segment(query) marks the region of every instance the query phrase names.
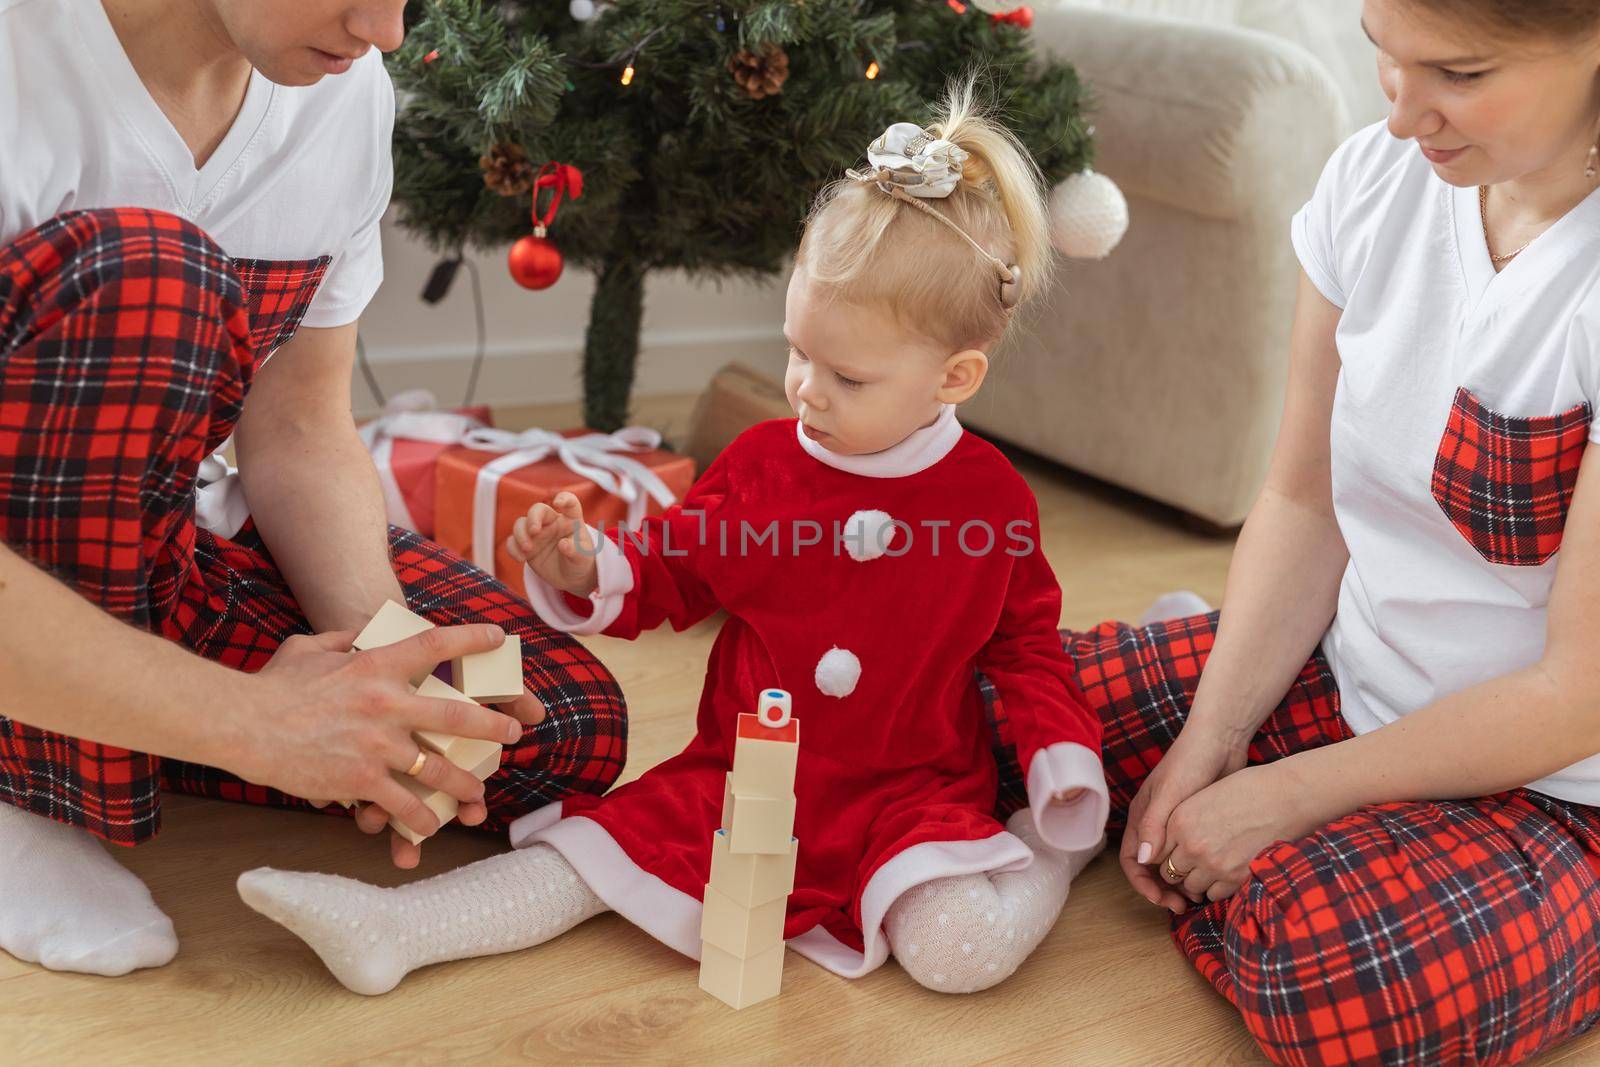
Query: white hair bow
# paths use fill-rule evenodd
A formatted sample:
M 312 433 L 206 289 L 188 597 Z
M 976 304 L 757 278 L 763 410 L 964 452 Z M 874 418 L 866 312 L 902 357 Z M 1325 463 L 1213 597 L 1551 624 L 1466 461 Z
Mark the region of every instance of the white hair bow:
M 926 130 L 910 122 L 897 122 L 888 127 L 869 147 L 868 159 L 880 176 L 886 168 L 892 184 L 915 196 L 927 198 L 945 198 L 954 192 L 962 177 L 962 165 L 968 157 L 967 152 L 948 140 L 937 138 Z

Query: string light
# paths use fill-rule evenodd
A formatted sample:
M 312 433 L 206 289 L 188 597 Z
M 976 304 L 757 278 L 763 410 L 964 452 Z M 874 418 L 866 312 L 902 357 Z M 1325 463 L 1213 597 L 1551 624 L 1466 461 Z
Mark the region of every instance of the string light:
M 630 85 L 634 77 L 635 69 L 631 62 L 625 68 L 621 77 L 621 83 L 624 87 Z
M 967 9 L 966 5 L 959 0 L 947 0 L 947 5 L 958 14 L 965 14 Z
M 423 59 L 424 64 L 428 64 L 434 62 L 439 56 L 439 49 L 433 49 L 426 54 Z
M 871 61 L 866 69 L 865 74 L 866 79 L 871 80 L 875 79 L 880 71 L 879 64 L 875 61 Z

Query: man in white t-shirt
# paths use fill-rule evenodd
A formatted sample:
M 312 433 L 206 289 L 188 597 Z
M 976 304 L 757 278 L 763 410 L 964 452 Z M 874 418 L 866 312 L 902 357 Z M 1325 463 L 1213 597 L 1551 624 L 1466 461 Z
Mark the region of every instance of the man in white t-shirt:
M 403 784 L 405 773 L 460 800 L 460 821 L 493 829 L 574 789 L 604 790 L 623 766 L 624 709 L 614 680 L 580 645 L 547 629 L 504 586 L 426 541 L 387 526 L 379 482 L 349 415 L 357 320 L 383 278 L 378 222 L 389 200 L 394 93 L 380 54 L 401 44 L 403 0 L 0 0 L 0 685 L 7 717 L 0 717 L 0 949 L 51 968 L 115 974 L 167 962 L 177 949 L 171 925 L 144 889 L 94 838 L 133 846 L 158 831 L 160 789 L 302 808 L 308 797 L 360 797 L 359 827 L 378 834 L 392 817 L 426 835 L 439 821 Z M 493 711 L 413 696 L 406 680 L 460 654 L 497 647 L 506 631 L 520 634 L 534 691 Z M 504 766 L 485 783 L 419 749 L 418 728 L 506 742 Z M 352 636 L 387 599 L 408 603 L 440 628 L 378 652 L 349 654 Z M 244 492 L 195 502 L 201 460 L 233 434 Z M 393 836 L 395 863 L 415 866 L 418 847 Z

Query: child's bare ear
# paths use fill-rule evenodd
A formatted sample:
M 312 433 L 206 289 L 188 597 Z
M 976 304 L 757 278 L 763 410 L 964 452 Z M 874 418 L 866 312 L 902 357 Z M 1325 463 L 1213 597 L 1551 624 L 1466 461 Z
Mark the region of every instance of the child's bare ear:
M 940 402 L 959 404 L 976 394 L 985 379 L 989 363 L 986 354 L 977 349 L 968 349 L 951 355 L 945 362 L 943 379 L 936 395 Z

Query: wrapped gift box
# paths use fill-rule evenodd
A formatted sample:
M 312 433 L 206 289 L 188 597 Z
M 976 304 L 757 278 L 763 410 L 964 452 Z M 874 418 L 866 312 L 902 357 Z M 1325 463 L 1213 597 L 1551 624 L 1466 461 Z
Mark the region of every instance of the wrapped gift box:
M 704 471 L 720 452 L 745 430 L 762 421 L 777 418 L 792 418 L 795 414 L 787 399 L 782 379 L 769 377 L 742 363 L 733 362 L 718 371 L 698 401 L 690 420 L 686 451 Z
M 363 440 L 371 454 L 383 488 L 388 522 L 431 538 L 435 529 L 436 462 L 442 453 L 459 443 L 470 429 L 492 426 L 489 408 L 483 405 L 449 411 L 437 411 L 432 394 L 418 389 L 397 395 L 386 405 L 385 414 L 359 428 Z
M 657 515 L 687 494 L 697 472 L 693 459 L 659 447 L 659 433 L 640 427 L 629 427 L 607 436 L 579 428 L 557 434 L 537 430 L 515 435 L 502 431 L 468 434 L 468 443 L 443 451 L 436 466 L 436 542 L 486 568 L 519 593 L 523 587 L 522 566 L 511 558 L 504 545 L 516 520 L 539 502 L 549 503 L 562 491 L 572 492 L 580 501 L 586 522 L 610 530 L 637 516 Z M 492 516 L 492 529 L 478 529 L 477 517 Z M 493 442 L 493 451 L 478 447 Z

